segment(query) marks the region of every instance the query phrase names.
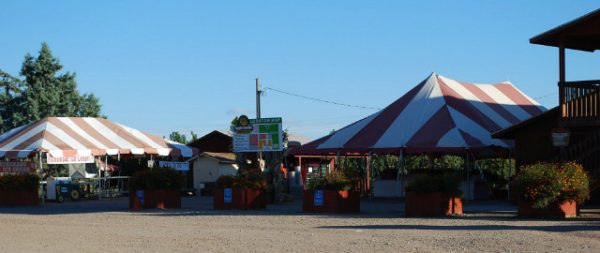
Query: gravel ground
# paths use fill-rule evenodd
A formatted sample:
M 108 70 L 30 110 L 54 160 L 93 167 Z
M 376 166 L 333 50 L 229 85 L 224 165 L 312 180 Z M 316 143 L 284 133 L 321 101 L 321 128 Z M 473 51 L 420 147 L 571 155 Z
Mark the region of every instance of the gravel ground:
M 363 201 L 361 215 L 318 215 L 301 213 L 301 203 L 297 202 L 280 205 L 271 205 L 265 211 L 212 211 L 212 199 L 203 197 L 183 198 L 183 208 L 176 210 L 156 210 L 140 212 L 128 212 L 126 199 L 76 202 L 59 204 L 49 203 L 42 207 L 18 208 L 0 208 L 0 252 L 596 252 L 600 252 L 600 209 L 584 209 L 583 217 L 567 220 L 516 219 L 514 207 L 502 202 L 469 203 L 466 208 L 467 214 L 460 217 L 440 218 L 405 218 L 402 213 L 403 207 L 401 202 L 396 200 L 378 201 Z

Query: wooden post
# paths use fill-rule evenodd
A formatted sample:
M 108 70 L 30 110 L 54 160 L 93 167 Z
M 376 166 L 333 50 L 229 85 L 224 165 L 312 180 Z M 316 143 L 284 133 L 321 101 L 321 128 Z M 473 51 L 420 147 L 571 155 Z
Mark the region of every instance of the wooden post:
M 565 48 L 562 42 L 559 46 L 559 105 L 561 109 L 561 116 L 563 117 L 567 116 L 567 108 L 565 102 L 565 90 L 566 88 L 562 85 L 564 85 L 566 80 L 565 67 Z

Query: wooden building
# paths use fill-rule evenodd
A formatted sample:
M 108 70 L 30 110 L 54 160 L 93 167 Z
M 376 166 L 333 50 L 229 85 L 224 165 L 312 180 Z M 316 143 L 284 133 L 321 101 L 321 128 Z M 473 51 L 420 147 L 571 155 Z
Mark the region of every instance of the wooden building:
M 515 156 L 518 165 L 523 165 L 541 161 L 576 161 L 584 166 L 595 181 L 592 186 L 592 193 L 597 199 L 600 192 L 600 80 L 567 81 L 565 53 L 567 49 L 593 53 L 595 51 L 600 49 L 600 8 L 586 15 L 557 27 L 530 39 L 530 43 L 554 47 L 558 49 L 559 72 L 558 76 L 559 106 L 543 114 L 494 134 L 494 138 L 509 139 L 514 139 L 516 147 Z M 569 144 L 561 151 L 551 144 L 551 130 L 557 128 L 566 129 L 570 134 Z

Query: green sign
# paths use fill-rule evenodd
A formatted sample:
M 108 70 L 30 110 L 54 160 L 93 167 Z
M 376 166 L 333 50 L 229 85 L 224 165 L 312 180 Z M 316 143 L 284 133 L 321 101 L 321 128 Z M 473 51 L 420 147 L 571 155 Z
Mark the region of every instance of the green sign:
M 282 118 L 271 118 L 249 119 L 244 115 L 243 115 L 233 121 L 232 129 L 234 133 L 233 140 L 233 146 L 234 152 L 264 152 L 281 151 L 283 150 L 282 137 Z

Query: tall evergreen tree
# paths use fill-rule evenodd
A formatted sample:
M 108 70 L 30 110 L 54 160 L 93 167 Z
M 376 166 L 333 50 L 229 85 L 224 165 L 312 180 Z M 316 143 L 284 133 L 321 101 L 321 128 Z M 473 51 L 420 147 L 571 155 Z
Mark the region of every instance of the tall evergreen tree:
M 3 132 L 17 126 L 39 120 L 46 117 L 59 116 L 71 117 L 69 116 L 96 117 L 100 116 L 100 110 L 101 106 L 97 97 L 92 94 L 86 94 L 80 95 L 77 86 L 74 73 L 67 72 L 61 74 L 60 71 L 63 67 L 57 58 L 53 56 L 49 47 L 45 42 L 42 46 L 37 57 L 27 54 L 23 63 L 20 74 L 25 80 L 20 80 L 0 71 L 0 88 L 4 88 L 5 92 L 0 97 L 0 114 L 2 122 L 0 128 Z

